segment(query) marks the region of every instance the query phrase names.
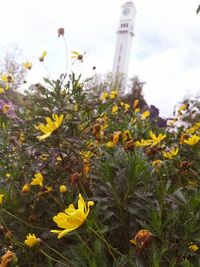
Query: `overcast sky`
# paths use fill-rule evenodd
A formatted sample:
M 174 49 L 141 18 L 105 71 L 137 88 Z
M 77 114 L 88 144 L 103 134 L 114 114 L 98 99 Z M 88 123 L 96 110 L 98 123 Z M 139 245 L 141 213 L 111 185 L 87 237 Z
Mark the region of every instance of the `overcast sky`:
M 23 60 L 30 60 L 35 64 L 29 78 L 35 82 L 43 76 L 48 75 L 46 71 L 38 62 L 38 58 L 44 50 L 48 52 L 45 63 L 55 79 L 59 73 L 66 72 L 66 60 L 64 43 L 57 36 L 58 27 L 64 27 L 69 54 L 73 49 L 82 52 L 86 51 L 86 60 L 81 71 L 92 74 L 92 67 L 96 65 L 98 73 L 104 73 L 111 71 L 114 54 L 116 35 L 122 4 L 126 2 L 121 0 L 48 0 L 0 0 L 1 7 L 0 26 L 0 51 L 2 56 L 10 44 L 17 44 L 22 50 Z M 137 75 L 141 81 L 146 82 L 144 89 L 145 98 L 149 104 L 153 104 L 160 109 L 161 115 L 168 116 L 172 113 L 174 107 L 184 96 L 197 94 L 200 90 L 200 16 L 195 13 L 200 0 L 133 0 L 137 11 L 135 22 L 135 35 L 133 42 L 129 71 L 129 77 Z M 68 63 L 68 70 L 72 69 Z

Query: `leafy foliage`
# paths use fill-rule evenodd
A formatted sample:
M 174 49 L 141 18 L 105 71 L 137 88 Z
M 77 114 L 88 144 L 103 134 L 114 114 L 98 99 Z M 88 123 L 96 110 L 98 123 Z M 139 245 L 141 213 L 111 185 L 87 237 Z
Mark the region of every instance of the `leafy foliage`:
M 188 125 L 176 126 L 172 124 L 165 128 L 160 128 L 155 121 L 151 122 L 151 110 L 139 110 L 131 103 L 125 102 L 126 97 L 121 98 L 115 88 L 106 89 L 99 87 L 98 91 L 73 73 L 67 78 L 65 74 L 56 80 L 45 79 L 45 84 L 33 84 L 27 96 L 29 104 L 21 106 L 13 105 L 4 99 L 0 107 L 0 147 L 1 151 L 0 164 L 1 201 L 0 214 L 1 254 L 10 249 L 14 254 L 11 266 L 69 266 L 84 267 L 123 266 L 144 267 L 148 266 L 177 267 L 199 266 L 200 229 L 199 225 L 200 217 L 200 188 L 199 155 L 200 125 L 197 118 Z M 76 206 L 79 192 L 83 195 L 86 202 L 91 200 L 95 203 L 83 225 L 60 239 L 49 231 L 56 228 L 53 218 L 57 213 L 62 212 L 72 203 Z M 27 247 L 24 242 L 29 233 L 34 233 L 38 240 L 34 247 Z M 53 114 L 63 115 L 63 121 L 55 126 L 51 118 Z M 36 185 L 32 182 L 37 173 L 44 178 Z M 47 130 L 50 134 L 41 141 L 37 138 Z M 186 107 L 176 116 L 183 116 L 188 114 Z M 59 189 L 64 184 L 67 191 Z

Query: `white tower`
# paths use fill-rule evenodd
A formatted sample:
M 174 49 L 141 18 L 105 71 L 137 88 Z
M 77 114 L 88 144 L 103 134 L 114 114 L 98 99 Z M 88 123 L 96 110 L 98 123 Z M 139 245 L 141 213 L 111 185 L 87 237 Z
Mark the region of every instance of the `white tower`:
M 115 52 L 112 71 L 115 75 L 116 74 L 118 73 L 123 74 L 127 75 L 130 58 L 131 53 L 132 39 L 134 35 L 134 19 L 136 14 L 136 10 L 134 5 L 132 1 L 127 1 L 121 8 L 121 15 L 119 23 L 119 25 L 117 33 L 117 38 Z

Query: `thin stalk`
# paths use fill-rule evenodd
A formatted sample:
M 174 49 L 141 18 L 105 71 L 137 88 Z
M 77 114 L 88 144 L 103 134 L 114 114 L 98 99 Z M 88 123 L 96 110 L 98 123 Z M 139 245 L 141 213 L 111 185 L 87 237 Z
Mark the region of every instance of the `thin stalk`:
M 52 257 L 45 252 L 41 249 L 40 248 L 40 252 L 45 256 L 53 261 L 54 261 L 63 265 L 64 266 L 71 267 L 71 266 L 64 263 Z
M 42 64 L 44 68 L 47 72 L 48 73 L 50 78 L 53 80 L 53 77 L 51 73 L 47 67 L 44 63 L 45 62 L 41 62 L 44 64 Z
M 92 254 L 93 257 L 95 257 L 94 253 L 93 253 L 87 244 L 80 235 L 76 232 L 76 233 L 78 237 L 81 241 L 82 243 L 83 241 L 83 243 L 91 254 Z
M 35 226 L 31 224 L 30 224 L 18 217 L 8 211 L 3 208 L 1 208 L 2 210 L 3 211 L 7 214 L 21 222 L 30 227 L 33 228 L 41 230 L 49 230 L 49 229 L 41 227 Z
M 114 260 L 115 260 L 115 256 L 113 255 L 112 250 L 113 250 L 118 253 L 122 256 L 122 254 L 115 250 L 106 240 L 106 239 L 99 234 L 93 229 L 89 226 L 88 227 L 89 229 L 102 240 L 103 243 L 105 243 L 109 251 L 109 252 L 111 255 L 113 259 Z
M 59 202 L 57 198 L 55 198 L 50 192 L 49 194 L 54 201 L 58 204 L 61 209 L 62 211 L 63 209 L 63 205 Z
M 47 243 L 42 240 L 41 243 L 43 244 L 52 251 L 58 255 L 68 263 L 71 264 L 71 262 L 64 256 L 56 250 L 48 245 L 47 244 Z
M 64 42 L 66 53 L 66 73 L 67 75 L 68 67 L 68 49 L 66 40 L 64 36 L 63 37 Z

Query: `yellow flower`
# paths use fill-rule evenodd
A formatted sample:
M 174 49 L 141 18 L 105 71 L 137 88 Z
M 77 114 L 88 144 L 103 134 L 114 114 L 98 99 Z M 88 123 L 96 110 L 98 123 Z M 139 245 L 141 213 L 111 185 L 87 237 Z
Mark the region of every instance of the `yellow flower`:
M 189 250 L 193 252 L 195 252 L 200 248 L 195 244 L 193 244 L 189 246 Z
M 39 57 L 39 61 L 42 62 L 43 62 L 45 57 L 46 57 L 47 53 L 47 51 L 45 51 L 43 52 L 41 57 Z
M 139 113 L 140 111 L 140 109 L 138 107 L 136 110 L 135 108 L 135 113 Z
M 84 161 L 83 172 L 85 175 L 88 175 L 91 169 L 89 161 Z
M 39 172 L 35 174 L 34 177 L 35 178 L 32 178 L 31 186 L 32 185 L 36 185 L 43 186 L 43 177 L 42 173 Z
M 189 104 L 185 104 L 181 106 L 180 106 L 178 111 L 182 111 L 186 110 L 189 106 Z
M 190 186 L 194 187 L 198 187 L 198 182 L 194 180 L 190 179 L 189 179 L 187 184 Z
M 12 176 L 11 175 L 10 173 L 6 173 L 5 177 L 8 179 Z
M 45 189 L 46 191 L 44 192 L 48 192 L 46 193 L 52 192 L 53 188 L 50 186 L 49 186 L 45 187 Z
M 79 194 L 78 207 L 76 210 L 73 204 L 70 204 L 68 208 L 64 210 L 66 211 L 64 212 L 60 212 L 55 216 L 53 218 L 54 222 L 56 223 L 58 227 L 64 229 L 62 230 L 51 230 L 51 232 L 58 234 L 58 239 L 62 238 L 63 236 L 72 231 L 80 227 L 85 221 L 89 213 L 90 209 L 90 207 L 94 205 L 94 202 L 92 201 L 85 202 L 81 194 Z
M 166 138 L 166 135 L 159 134 L 157 137 L 151 130 L 150 132 L 150 136 L 152 140 L 151 141 L 151 146 L 155 146 L 159 143 L 165 138 Z
M 94 154 L 90 151 L 84 152 L 86 151 L 81 151 L 80 154 L 82 159 L 85 160 L 89 160 L 93 155 Z
M 27 62 L 23 64 L 23 67 L 26 69 L 31 70 L 32 66 L 32 63 L 31 62 Z
M 106 100 L 108 97 L 108 92 L 106 91 L 104 91 L 100 99 L 102 101 Z
M 180 138 L 180 139 L 179 143 L 182 144 L 184 144 L 184 141 L 189 138 L 189 135 L 184 133 L 183 133 Z
M 167 126 L 172 126 L 177 122 L 177 118 L 173 118 L 175 119 L 171 119 L 167 120 Z
M 197 129 L 199 129 L 200 127 L 200 122 L 196 122 L 198 123 L 195 123 L 194 127 Z
M 25 141 L 25 137 L 24 133 L 20 133 L 19 140 L 21 144 Z
M 158 169 L 159 168 L 160 168 L 162 164 L 162 160 L 158 160 L 160 159 L 156 160 L 152 162 L 152 166 Z
M 63 114 L 58 117 L 58 115 L 57 114 L 53 114 L 52 117 L 54 121 L 52 121 L 52 119 L 48 117 L 46 119 L 46 123 L 47 121 L 46 125 L 42 124 L 41 123 L 38 127 L 38 129 L 44 133 L 44 135 L 36 137 L 40 140 L 42 140 L 50 136 L 54 130 L 55 131 L 61 124 L 63 119 Z
M 61 193 L 65 193 L 67 191 L 67 187 L 65 185 L 61 185 L 60 188 L 59 188 Z
M 179 149 L 178 148 L 174 148 L 169 151 L 168 152 L 164 151 L 163 154 L 164 157 L 169 159 L 173 159 L 173 157 L 175 157 L 178 153 Z
M 184 144 L 185 143 L 191 146 L 197 144 L 199 142 L 200 138 L 200 137 L 196 135 L 193 135 L 186 140 L 184 140 Z
M 83 62 L 84 55 L 87 53 L 85 52 L 82 54 L 81 54 L 76 51 L 72 51 L 71 53 L 72 53 L 71 59 L 75 59 L 81 62 Z
M 0 94 L 3 94 L 5 92 L 3 88 L 0 88 Z
M 0 204 L 2 204 L 4 195 L 2 194 L 0 194 Z
M 47 160 L 49 157 L 49 155 L 47 154 L 43 154 L 39 156 L 39 159 L 43 161 L 47 161 Z
M 139 108 L 139 100 L 137 98 L 133 103 L 133 109 L 135 110 Z
M 194 134 L 198 128 L 196 130 L 196 127 L 194 126 L 192 127 L 191 127 L 185 130 L 185 133 L 190 134 Z
M 4 104 L 2 110 L 3 113 L 5 114 L 10 110 L 10 106 L 6 104 Z
M 59 156 L 57 156 L 56 160 L 58 161 L 62 161 L 62 158 Z
M 112 99 L 117 98 L 115 97 L 119 94 L 118 93 L 116 90 L 112 90 L 114 91 L 111 91 L 110 95 L 110 99 Z
M 14 79 L 12 75 L 11 74 L 5 75 L 5 74 L 1 76 L 1 80 L 5 82 L 6 83 L 10 83 L 14 82 Z
M 150 116 L 150 112 L 148 110 L 146 111 L 141 114 L 141 119 L 144 120 Z
M 121 136 L 121 131 L 118 131 L 114 133 L 113 136 L 113 140 L 108 142 L 107 144 L 106 142 L 106 146 L 110 148 L 111 148 L 115 147 L 119 140 L 120 134 Z
M 30 184 L 26 183 L 28 184 L 25 184 L 22 188 L 22 192 L 24 193 L 28 193 L 30 190 Z
M 112 107 L 112 113 L 115 114 L 116 114 L 118 110 L 118 106 L 116 105 Z
M 26 236 L 26 240 L 24 241 L 25 245 L 31 248 L 38 244 L 39 243 L 39 239 L 37 238 L 36 238 L 35 234 L 30 234 L 30 233 Z
M 140 141 L 136 141 L 135 144 L 135 145 L 139 147 L 143 147 L 151 145 L 151 140 L 147 140 L 141 139 Z
M 127 130 L 123 132 L 122 137 L 123 141 L 130 140 L 132 138 L 131 134 L 129 130 Z
M 129 104 L 125 103 L 124 106 L 125 111 L 127 112 L 129 110 L 130 106 Z
M 73 110 L 76 111 L 78 111 L 79 107 L 77 103 L 75 104 L 74 105 Z M 68 118 L 69 120 L 69 117 Z

